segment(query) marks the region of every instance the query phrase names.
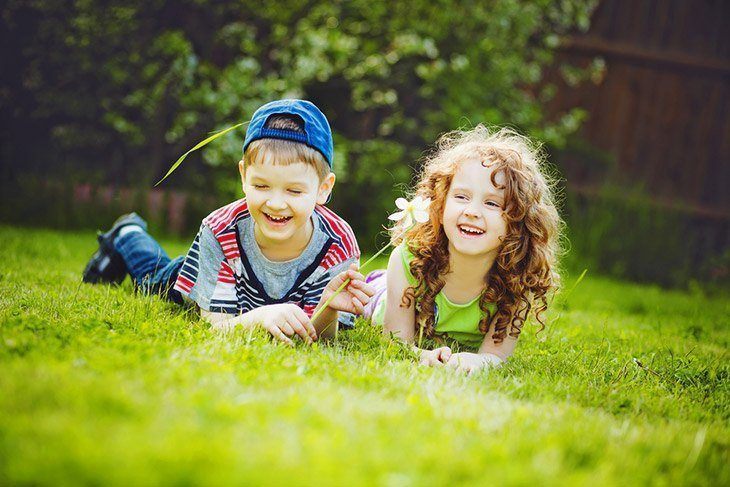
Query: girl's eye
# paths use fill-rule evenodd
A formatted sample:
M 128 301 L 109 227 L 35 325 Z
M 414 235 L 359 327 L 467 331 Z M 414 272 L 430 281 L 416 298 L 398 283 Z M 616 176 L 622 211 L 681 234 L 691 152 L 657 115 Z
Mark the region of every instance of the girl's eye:
M 269 186 L 259 184 L 255 184 L 254 187 L 254 188 L 259 189 L 267 189 L 268 187 Z
M 501 210 L 501 205 L 497 202 L 493 201 L 489 200 L 491 201 L 486 201 L 485 205 L 490 206 L 496 208 L 500 208 Z
M 455 197 L 455 199 L 460 200 L 466 200 L 468 199 L 466 195 L 460 194 L 456 194 Z
M 303 194 L 301 190 L 296 190 L 292 189 L 288 191 L 292 194 L 297 195 Z

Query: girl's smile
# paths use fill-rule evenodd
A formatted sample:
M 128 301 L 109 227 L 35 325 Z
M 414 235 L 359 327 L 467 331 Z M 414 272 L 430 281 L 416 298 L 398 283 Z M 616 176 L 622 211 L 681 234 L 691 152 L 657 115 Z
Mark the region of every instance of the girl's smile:
M 485 231 L 481 229 L 474 226 L 465 224 L 460 224 L 458 227 L 463 237 L 468 238 L 477 238 L 485 234 Z
M 491 180 L 493 167 L 484 167 L 481 160 L 473 159 L 460 163 L 454 174 L 444 205 L 443 227 L 449 242 L 449 252 L 458 255 L 494 259 L 506 234 L 506 222 L 503 217 L 504 191 L 493 184 Z M 504 176 L 499 172 L 495 177 L 497 185 L 501 185 Z

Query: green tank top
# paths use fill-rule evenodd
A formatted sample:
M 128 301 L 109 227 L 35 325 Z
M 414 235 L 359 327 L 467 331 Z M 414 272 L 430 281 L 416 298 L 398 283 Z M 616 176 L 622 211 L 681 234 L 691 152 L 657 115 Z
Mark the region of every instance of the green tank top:
M 481 344 L 485 335 L 479 331 L 479 323 L 483 314 L 479 307 L 479 297 L 465 304 L 457 304 L 450 301 L 443 292 L 439 292 L 435 298 L 436 313 L 435 318 L 435 331 L 439 334 L 444 334 L 462 344 L 477 349 Z M 411 286 L 416 286 L 416 280 L 410 271 L 410 263 L 414 257 L 405 244 L 401 243 L 398 247 L 401 253 L 403 266 L 408 282 Z M 378 324 L 384 324 L 386 304 L 386 294 L 384 294 L 373 312 L 372 321 Z M 490 312 L 494 312 L 494 306 L 490 305 Z

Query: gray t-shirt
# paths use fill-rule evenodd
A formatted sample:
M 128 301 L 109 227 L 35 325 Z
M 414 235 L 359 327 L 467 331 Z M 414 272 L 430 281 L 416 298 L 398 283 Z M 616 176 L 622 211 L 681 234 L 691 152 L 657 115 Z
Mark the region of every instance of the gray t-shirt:
M 271 261 L 264 256 L 255 238 L 253 217 L 238 222 L 238 229 L 242 245 L 245 250 L 249 261 L 255 274 L 262 283 L 267 294 L 274 299 L 281 299 L 293 286 L 298 276 L 312 263 L 327 241 L 327 236 L 313 220 L 313 233 L 309 243 L 303 252 L 294 259 L 286 261 Z
M 240 242 L 254 273 L 270 297 L 274 299 L 280 299 L 290 291 L 303 271 L 313 263 L 329 239 L 317 219 L 322 218 L 316 213 L 312 214 L 313 232 L 310 241 L 304 251 L 295 259 L 279 262 L 270 260 L 265 257 L 255 239 L 253 218 L 247 218 L 238 222 L 237 227 Z M 202 225 L 199 237 L 200 242 L 199 265 L 200 273 L 196 285 L 188 296 L 203 307 L 209 307 L 214 290 L 218 270 L 225 257 L 220 245 L 209 227 Z M 353 263 L 357 263 L 356 259 L 352 258 L 330 269 L 330 275 L 334 276 L 346 270 Z M 347 313 L 339 313 L 339 321 L 345 327 L 351 327 L 354 322 L 354 315 Z

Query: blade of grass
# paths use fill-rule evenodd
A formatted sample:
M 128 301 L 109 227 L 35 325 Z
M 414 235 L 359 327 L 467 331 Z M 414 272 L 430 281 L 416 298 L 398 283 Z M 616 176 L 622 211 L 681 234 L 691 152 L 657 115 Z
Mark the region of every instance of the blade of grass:
M 174 163 L 163 177 L 154 185 L 155 187 L 162 183 L 169 175 L 177 169 L 177 168 L 189 154 L 202 147 L 206 145 L 212 141 L 233 130 L 243 125 L 248 122 L 242 122 L 235 125 L 222 130 L 213 134 L 207 138 L 197 144 L 192 148 L 185 153 Z

